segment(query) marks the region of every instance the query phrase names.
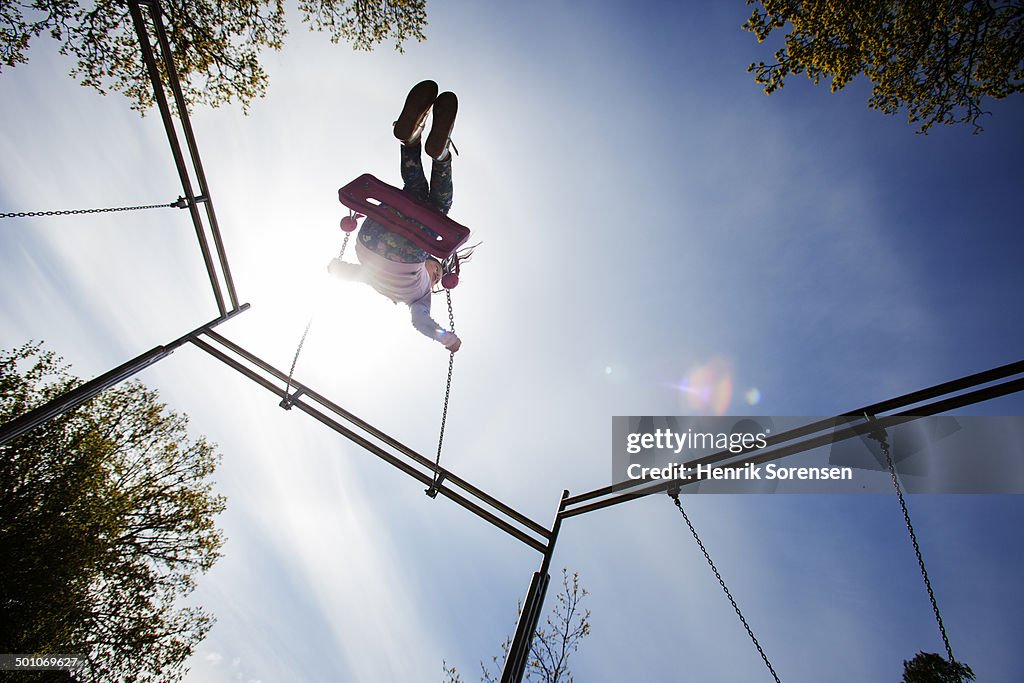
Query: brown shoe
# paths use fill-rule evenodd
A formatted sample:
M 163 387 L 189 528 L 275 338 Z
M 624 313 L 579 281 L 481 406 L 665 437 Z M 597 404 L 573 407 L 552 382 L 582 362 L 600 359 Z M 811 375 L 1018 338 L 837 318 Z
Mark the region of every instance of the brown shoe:
M 458 107 L 458 101 L 456 95 L 450 91 L 439 94 L 433 104 L 433 120 L 431 130 L 425 143 L 424 149 L 428 156 L 436 160 L 443 160 L 449 156 L 450 135 L 453 129 Z
M 438 95 L 438 85 L 433 80 L 426 80 L 417 84 L 409 91 L 403 109 L 398 118 L 393 124 L 395 137 L 405 144 L 411 144 L 418 140 L 425 124 L 426 118 Z

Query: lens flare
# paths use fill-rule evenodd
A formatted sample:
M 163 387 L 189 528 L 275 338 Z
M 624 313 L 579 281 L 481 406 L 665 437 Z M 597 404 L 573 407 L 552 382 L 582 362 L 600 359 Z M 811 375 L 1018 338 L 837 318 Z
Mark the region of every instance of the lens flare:
M 731 365 L 725 358 L 713 357 L 705 363 L 690 370 L 686 376 L 679 382 L 678 389 L 682 394 L 686 408 L 700 414 L 724 415 L 728 409 L 732 399 L 733 385 Z

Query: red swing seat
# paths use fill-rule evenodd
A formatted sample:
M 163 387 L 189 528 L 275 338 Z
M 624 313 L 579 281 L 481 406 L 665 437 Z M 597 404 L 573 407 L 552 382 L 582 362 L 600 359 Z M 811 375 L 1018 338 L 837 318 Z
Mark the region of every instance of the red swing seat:
M 469 238 L 470 230 L 429 205 L 414 198 L 397 188 L 383 182 L 370 174 L 364 174 L 339 189 L 339 201 L 347 207 L 374 219 L 393 231 L 406 237 L 432 255 L 442 260 L 447 259 Z

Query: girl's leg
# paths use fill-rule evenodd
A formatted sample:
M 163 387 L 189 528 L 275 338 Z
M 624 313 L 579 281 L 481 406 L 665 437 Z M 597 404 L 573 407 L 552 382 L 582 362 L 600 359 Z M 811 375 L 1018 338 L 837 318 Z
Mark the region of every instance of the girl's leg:
M 458 112 L 458 98 L 453 92 L 444 92 L 437 96 L 433 104 L 433 120 L 430 133 L 426 139 L 424 148 L 428 156 L 436 160 L 446 159 L 449 154 L 450 138 Z
M 433 160 L 429 193 L 429 204 L 446 215 L 452 206 L 453 194 L 450 143 L 450 136 L 454 126 L 458 108 L 458 99 L 453 92 L 444 92 L 436 97 L 433 107 L 433 121 L 430 133 L 425 143 L 425 151 Z
M 428 202 L 442 213 L 447 214 L 452 206 L 453 198 L 452 162 L 450 153 L 442 160 L 434 160 L 432 164 Z
M 427 201 L 429 197 L 429 190 L 422 163 L 421 152 L 421 145 L 418 138 L 414 143 L 401 145 L 401 166 L 400 170 L 404 184 L 403 191 L 421 201 Z

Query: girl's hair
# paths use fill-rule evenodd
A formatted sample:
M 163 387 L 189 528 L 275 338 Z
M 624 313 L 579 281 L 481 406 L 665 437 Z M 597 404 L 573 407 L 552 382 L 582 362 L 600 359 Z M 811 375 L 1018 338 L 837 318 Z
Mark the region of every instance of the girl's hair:
M 476 249 L 483 242 L 479 242 L 475 244 L 455 251 L 455 257 L 457 258 L 460 265 L 470 261 Z M 451 272 L 453 259 L 449 259 L 443 262 L 432 256 L 428 256 L 428 259 L 436 262 L 442 266 L 442 273 L 445 274 Z M 439 284 L 431 291 L 438 293 L 445 291 L 443 286 Z

